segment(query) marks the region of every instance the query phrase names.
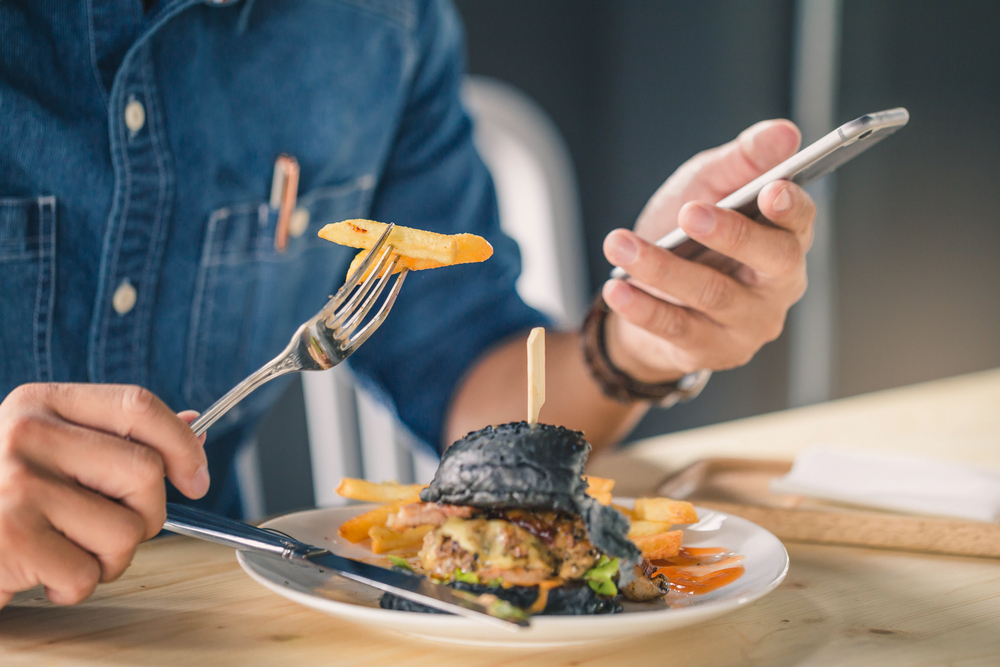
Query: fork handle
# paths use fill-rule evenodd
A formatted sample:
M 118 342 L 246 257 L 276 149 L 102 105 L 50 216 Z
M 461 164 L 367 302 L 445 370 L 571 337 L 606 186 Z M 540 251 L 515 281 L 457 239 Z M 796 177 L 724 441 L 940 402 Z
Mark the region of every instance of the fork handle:
M 217 421 L 236 405 L 257 388 L 275 378 L 297 370 L 293 360 L 285 352 L 243 380 L 213 404 L 189 425 L 197 437 L 201 436 Z

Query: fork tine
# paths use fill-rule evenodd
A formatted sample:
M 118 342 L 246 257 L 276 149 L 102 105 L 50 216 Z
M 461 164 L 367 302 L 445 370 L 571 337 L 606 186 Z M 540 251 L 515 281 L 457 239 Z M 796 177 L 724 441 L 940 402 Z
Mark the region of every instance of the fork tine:
M 349 299 L 327 322 L 328 327 L 335 329 L 342 326 L 345 320 L 351 317 L 373 289 L 377 288 L 376 297 L 380 290 L 381 280 L 374 280 L 373 277 L 382 274 L 383 278 L 387 275 L 391 275 L 391 268 L 386 273 L 386 268 L 390 263 L 393 268 L 396 261 L 393 257 L 393 246 L 387 246 L 384 250 L 368 279 L 359 286 Z
M 337 335 L 346 344 L 349 340 L 350 336 L 367 315 L 383 291 L 386 285 L 393 275 L 393 270 L 399 261 L 399 257 L 394 257 L 387 267 L 383 275 L 362 303 L 343 325 Z
M 405 269 L 399 274 L 395 285 L 372 320 L 351 340 L 351 333 L 360 324 L 382 292 L 399 260 L 393 253 L 393 246 L 387 242 L 394 225 L 389 224 L 360 266 L 319 312 L 300 326 L 285 349 L 276 357 L 239 383 L 206 410 L 192 424 L 192 429 L 200 436 L 215 422 L 257 388 L 275 378 L 292 372 L 328 369 L 342 362 L 355 351 L 382 322 L 394 302 L 407 271 Z M 374 267 L 376 276 L 386 269 L 379 280 L 368 280 L 358 288 L 361 278 Z M 349 329 L 343 330 L 335 323 L 349 319 Z M 346 306 L 337 310 L 346 301 Z
M 349 342 L 344 351 L 350 354 L 359 346 L 364 343 L 367 339 L 380 325 L 384 321 L 393 305 L 399 292 L 403 282 L 408 273 L 408 269 L 404 269 L 399 273 L 395 283 L 382 305 L 370 322 L 365 325 Z
M 344 284 L 337 292 L 327 305 L 325 309 L 336 309 L 340 307 L 358 284 L 362 277 L 366 275 L 368 270 L 376 260 L 381 250 L 385 246 L 394 227 L 394 223 L 388 223 L 386 230 L 384 231 L 356 271 L 349 276 Z

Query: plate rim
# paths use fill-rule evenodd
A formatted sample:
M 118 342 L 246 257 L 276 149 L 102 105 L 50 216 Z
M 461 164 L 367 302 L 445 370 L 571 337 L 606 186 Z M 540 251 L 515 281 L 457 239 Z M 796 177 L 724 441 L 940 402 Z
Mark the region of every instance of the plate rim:
M 788 552 L 783 543 L 769 531 L 751 521 L 723 511 L 695 505 L 697 511 L 709 511 L 721 514 L 728 520 L 745 523 L 771 537 L 781 549 L 783 562 L 779 573 L 765 585 L 736 599 L 714 600 L 681 608 L 668 608 L 635 613 L 563 616 L 532 616 L 532 626 L 549 631 L 557 631 L 565 626 L 578 630 L 582 626 L 599 625 L 602 630 L 613 630 L 619 625 L 631 628 L 638 622 L 651 622 L 668 614 L 682 613 L 692 624 L 729 613 L 753 603 L 775 590 L 787 576 L 790 564 Z M 299 604 L 334 616 L 327 606 L 341 610 L 336 616 L 348 620 L 356 619 L 390 629 L 425 636 L 420 630 L 404 626 L 425 626 L 429 619 L 427 614 L 378 608 L 311 595 L 282 586 L 256 570 L 245 558 L 243 550 L 236 550 L 237 560 L 244 571 L 251 579 L 268 589 Z M 351 504 L 295 511 L 268 519 L 260 527 L 269 528 L 275 522 L 298 516 L 377 507 L 377 503 Z M 467 628 L 481 629 L 486 627 L 473 620 L 451 615 L 434 615 L 434 623 L 440 623 L 445 629 L 457 631 Z M 615 504 L 629 503 L 635 499 L 615 497 Z M 518 634 L 510 634 L 511 639 L 516 641 Z

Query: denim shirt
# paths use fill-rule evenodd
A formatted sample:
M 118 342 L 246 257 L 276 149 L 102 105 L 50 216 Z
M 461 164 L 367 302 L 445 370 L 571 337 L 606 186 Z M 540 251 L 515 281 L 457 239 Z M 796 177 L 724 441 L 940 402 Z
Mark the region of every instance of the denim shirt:
M 27 381 L 136 383 L 150 388 L 173 409 L 204 409 L 240 380 L 281 351 L 300 322 L 315 313 L 343 280 L 354 250 L 333 245 L 315 235 L 324 224 L 361 216 L 447 233 L 470 232 L 487 237 L 496 252 L 487 263 L 412 273 L 387 321 L 349 361 L 360 381 L 394 409 L 402 421 L 422 442 L 439 445 L 445 411 L 456 384 L 474 359 L 499 340 L 543 321 L 513 291 L 520 268 L 516 244 L 500 232 L 492 183 L 471 142 L 471 126 L 458 98 L 463 66 L 461 28 L 453 7 L 439 0 L 161 0 L 145 15 L 140 0 L 3 0 L 0 11 L 0 398 Z M 257 391 L 208 433 L 213 487 L 203 505 L 232 515 L 239 511 L 230 460 L 239 443 L 282 390 L 280 380 Z M 301 166 L 298 225 L 284 252 L 275 251 L 276 212 L 268 205 L 274 161 L 282 152 L 295 156 Z

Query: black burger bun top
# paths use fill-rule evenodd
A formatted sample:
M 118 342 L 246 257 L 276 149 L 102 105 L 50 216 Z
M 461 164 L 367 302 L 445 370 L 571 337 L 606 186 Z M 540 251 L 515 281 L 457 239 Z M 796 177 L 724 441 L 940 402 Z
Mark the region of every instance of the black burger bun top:
M 420 499 L 426 502 L 470 506 L 486 510 L 517 509 L 555 510 L 582 517 L 592 544 L 604 553 L 624 560 L 623 565 L 637 562 L 640 556 L 638 548 L 626 538 L 629 528 L 629 520 L 613 508 L 602 505 L 586 493 L 587 484 L 582 478 L 585 463 L 591 447 L 582 433 L 558 426 L 518 422 L 488 427 L 468 434 L 447 449 L 429 487 L 421 492 Z
M 487 427 L 465 436 L 446 450 L 432 482 L 420 495 L 423 501 L 470 506 L 484 509 L 541 508 L 577 514 L 576 497 L 585 493 L 586 483 L 580 476 L 591 448 L 581 432 L 556 426 L 519 422 Z

